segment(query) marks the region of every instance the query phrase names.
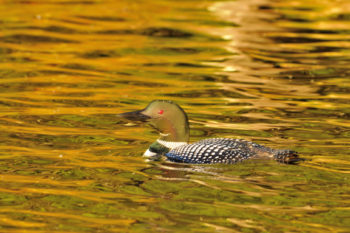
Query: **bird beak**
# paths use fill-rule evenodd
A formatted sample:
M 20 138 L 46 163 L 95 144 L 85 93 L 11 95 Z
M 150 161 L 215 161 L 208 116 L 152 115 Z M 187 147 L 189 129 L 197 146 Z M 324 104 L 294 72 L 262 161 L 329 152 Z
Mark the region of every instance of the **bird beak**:
M 137 110 L 139 111 L 135 111 L 123 113 L 117 115 L 117 116 L 122 117 L 129 120 L 134 121 L 138 121 L 145 122 L 152 117 L 149 116 L 144 114 L 143 115 L 143 110 Z

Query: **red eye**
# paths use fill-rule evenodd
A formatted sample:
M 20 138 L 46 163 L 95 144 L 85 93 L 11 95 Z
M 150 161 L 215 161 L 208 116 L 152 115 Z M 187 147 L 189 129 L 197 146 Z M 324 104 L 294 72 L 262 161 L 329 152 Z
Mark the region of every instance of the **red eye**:
M 162 115 L 164 112 L 164 110 L 160 110 L 159 109 L 158 114 Z

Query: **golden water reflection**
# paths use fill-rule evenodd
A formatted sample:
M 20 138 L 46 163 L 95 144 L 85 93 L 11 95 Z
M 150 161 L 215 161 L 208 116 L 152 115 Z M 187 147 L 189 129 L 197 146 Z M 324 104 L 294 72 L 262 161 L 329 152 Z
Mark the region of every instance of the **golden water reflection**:
M 3 1 L 0 7 L 2 32 L 0 36 L 0 228 L 5 232 L 159 232 L 170 231 L 215 232 L 261 232 L 345 232 L 350 227 L 346 219 L 349 214 L 349 99 L 349 46 L 350 6 L 347 0 L 299 1 L 165 1 L 93 1 L 50 0 L 46 1 Z M 232 166 L 202 166 L 170 163 L 165 161 L 148 163 L 140 156 L 157 135 L 153 130 L 142 125 L 128 123 L 115 116 L 119 113 L 142 108 L 152 99 L 171 99 L 182 105 L 190 117 L 192 141 L 208 137 L 231 137 L 248 139 L 275 148 L 288 148 L 296 150 L 308 160 L 294 167 L 269 161 L 250 161 Z

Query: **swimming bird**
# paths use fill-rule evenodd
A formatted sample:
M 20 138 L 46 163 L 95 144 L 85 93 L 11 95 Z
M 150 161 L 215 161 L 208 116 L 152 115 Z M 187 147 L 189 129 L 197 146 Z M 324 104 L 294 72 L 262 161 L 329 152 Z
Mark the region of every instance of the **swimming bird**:
M 293 163 L 301 160 L 296 152 L 291 150 L 279 150 L 266 147 L 253 142 L 241 139 L 221 138 L 213 138 L 205 139 L 189 144 L 189 124 L 187 115 L 181 107 L 172 101 L 166 100 L 155 100 L 149 103 L 147 107 L 141 110 L 119 114 L 119 116 L 129 120 L 147 122 L 159 132 L 160 137 L 153 143 L 149 147 L 144 154 L 145 157 L 154 160 L 158 159 L 163 155 L 169 160 L 175 162 L 198 164 L 217 164 L 215 163 L 232 164 L 237 163 L 247 159 L 256 158 L 269 158 L 282 163 Z

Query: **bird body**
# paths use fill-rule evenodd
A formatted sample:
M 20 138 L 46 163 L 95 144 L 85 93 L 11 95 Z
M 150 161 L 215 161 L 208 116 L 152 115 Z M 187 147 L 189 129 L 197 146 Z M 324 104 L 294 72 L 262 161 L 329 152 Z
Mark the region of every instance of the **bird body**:
M 287 150 L 277 150 L 266 147 L 259 144 L 241 139 L 221 138 L 214 138 L 204 139 L 188 145 L 189 133 L 189 128 L 187 115 L 180 106 L 170 101 L 160 100 L 154 100 L 144 110 L 137 111 L 120 114 L 121 116 L 131 120 L 136 120 L 147 121 L 160 132 L 160 138 L 151 144 L 143 156 L 153 159 L 158 159 L 163 155 L 169 160 L 175 162 L 198 164 L 214 164 L 218 163 L 229 164 L 233 164 L 251 158 L 270 158 L 283 163 L 293 163 L 300 160 L 299 156 L 295 151 Z

